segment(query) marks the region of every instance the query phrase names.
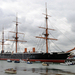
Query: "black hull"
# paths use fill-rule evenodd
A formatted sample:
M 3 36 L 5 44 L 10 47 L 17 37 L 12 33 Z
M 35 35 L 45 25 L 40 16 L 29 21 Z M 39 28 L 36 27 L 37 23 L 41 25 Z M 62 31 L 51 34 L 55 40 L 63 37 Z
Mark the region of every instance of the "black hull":
M 65 62 L 65 61 L 69 55 L 71 53 L 51 53 L 53 54 L 47 53 L 13 53 L 15 54 L 7 53 L 3 53 L 1 54 L 0 55 L 0 60 L 8 60 L 6 59 L 17 60 L 22 59 L 26 61 L 28 59 L 30 59 L 32 61 L 37 61 L 46 62 L 44 61 L 49 62 Z

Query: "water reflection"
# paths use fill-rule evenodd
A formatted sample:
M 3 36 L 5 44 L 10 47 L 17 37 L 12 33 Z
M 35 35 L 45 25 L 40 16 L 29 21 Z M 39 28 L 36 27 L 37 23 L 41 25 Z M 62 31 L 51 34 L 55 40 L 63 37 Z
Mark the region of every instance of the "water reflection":
M 37 73 L 37 75 L 39 74 L 39 75 L 75 75 L 75 73 L 72 73 L 72 71 L 69 72 L 69 71 L 66 70 L 66 68 L 63 69 L 55 69 L 55 68 L 51 68 L 51 66 L 47 66 L 47 67 L 46 66 L 42 66 L 38 64 L 35 64 L 34 65 L 32 64 L 33 65 L 21 64 L 21 66 L 19 66 L 20 64 L 16 64 L 14 65 L 14 69 L 16 69 L 18 72 L 22 72 L 22 73 L 33 73 L 30 75 Z M 56 67 L 55 65 L 51 65 Z M 58 67 L 62 68 L 58 65 Z M 33 68 L 34 66 L 35 68 Z M 38 66 L 39 66 L 39 67 Z M 69 68 L 69 67 L 68 67 Z M 65 70 L 64 70 L 65 69 Z
M 15 67 L 16 70 L 21 71 L 31 71 L 33 73 L 39 73 L 41 75 L 68 75 L 66 74 L 71 75 L 75 75 L 75 73 L 67 72 L 69 71 L 64 71 L 59 69 L 55 69 L 45 68 L 29 68 L 19 67 Z
M 75 66 L 74 65 L 72 66 L 63 66 L 59 64 L 51 64 L 48 66 L 42 66 L 42 64 L 40 63 L 35 63 L 28 65 L 30 64 L 25 63 L 21 63 L 17 64 L 13 62 L 11 63 L 9 63 L 5 61 L 0 61 L 0 75 L 7 75 L 4 71 L 5 69 L 12 68 L 17 70 L 17 74 L 15 75 L 75 75 Z M 10 75 L 11 75 L 11 74 L 10 73 Z
M 32 68 L 32 72 L 34 73 L 35 72 L 35 68 Z

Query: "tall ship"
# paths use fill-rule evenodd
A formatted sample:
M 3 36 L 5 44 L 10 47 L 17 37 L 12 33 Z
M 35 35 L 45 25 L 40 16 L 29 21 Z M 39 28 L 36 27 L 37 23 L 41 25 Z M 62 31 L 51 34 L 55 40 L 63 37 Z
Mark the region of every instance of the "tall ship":
M 21 59 L 25 61 L 27 61 L 28 58 L 29 60 L 34 62 L 38 61 L 43 62 L 51 62 L 60 63 L 64 63 L 67 58 L 69 57 L 70 53 L 71 52 L 53 52 L 49 53 L 48 50 L 48 40 L 58 40 L 56 39 L 47 37 L 49 36 L 48 31 L 49 30 L 54 30 L 49 28 L 48 29 L 48 24 L 47 19 L 48 21 L 47 7 L 46 8 L 46 12 L 45 16 L 46 14 L 45 20 L 46 18 L 46 27 L 38 27 L 41 28 L 45 29 L 45 32 L 44 37 L 35 36 L 37 37 L 35 38 L 40 38 L 45 40 L 46 42 L 46 52 L 45 53 L 41 52 L 42 53 L 37 53 L 35 50 L 35 48 L 33 48 L 33 52 L 31 53 L 32 52 L 27 52 L 27 48 L 24 49 L 26 50 L 22 53 L 18 53 L 17 50 L 17 45 L 18 47 L 17 42 L 27 42 L 25 41 L 19 40 L 18 37 L 18 32 L 19 34 L 18 29 L 18 25 L 17 16 L 16 19 L 16 32 L 11 31 L 14 33 L 15 33 L 15 35 L 14 40 L 11 40 L 7 39 L 7 41 L 15 41 L 16 43 L 15 42 L 16 46 L 16 53 L 12 52 L 8 53 L 10 52 L 5 52 L 3 48 L 4 44 L 4 40 L 3 42 L 4 38 L 4 37 L 3 35 L 2 45 L 2 50 L 0 54 L 0 60 L 5 60 L 9 59 L 13 61 L 15 60 L 19 61 Z M 2 35 L 4 34 L 3 32 Z

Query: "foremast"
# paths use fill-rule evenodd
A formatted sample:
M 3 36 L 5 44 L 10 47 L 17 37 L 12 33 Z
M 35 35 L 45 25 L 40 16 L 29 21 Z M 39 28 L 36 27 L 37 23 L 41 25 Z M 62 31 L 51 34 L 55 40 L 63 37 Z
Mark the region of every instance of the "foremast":
M 43 14 L 47 16 L 45 17 L 46 21 L 46 28 L 44 27 L 40 27 L 38 28 L 42 28 L 46 30 L 46 34 L 45 35 L 44 33 L 45 37 L 42 37 L 36 36 L 36 38 L 41 38 L 46 40 L 46 53 L 48 53 L 48 40 L 58 40 L 53 38 L 48 38 L 49 34 L 48 35 L 48 30 L 55 30 L 53 29 L 48 28 L 48 20 L 47 22 L 48 18 L 49 15 L 47 13 L 47 3 L 46 5 L 46 14 Z

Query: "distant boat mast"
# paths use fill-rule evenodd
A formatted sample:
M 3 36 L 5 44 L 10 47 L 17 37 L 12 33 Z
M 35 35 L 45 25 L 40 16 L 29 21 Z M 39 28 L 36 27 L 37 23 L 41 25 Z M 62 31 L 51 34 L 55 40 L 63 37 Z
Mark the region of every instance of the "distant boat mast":
M 46 14 L 43 14 L 47 16 L 45 17 L 46 21 L 46 28 L 44 27 L 38 27 L 41 28 L 46 29 L 46 33 L 45 35 L 44 33 L 45 37 L 42 37 L 36 36 L 36 38 L 41 38 L 46 40 L 46 53 L 48 53 L 48 40 L 58 40 L 53 38 L 48 38 L 49 34 L 48 35 L 48 30 L 55 30 L 53 29 L 48 28 L 48 24 L 47 20 L 49 15 L 47 13 L 47 3 L 46 5 Z

